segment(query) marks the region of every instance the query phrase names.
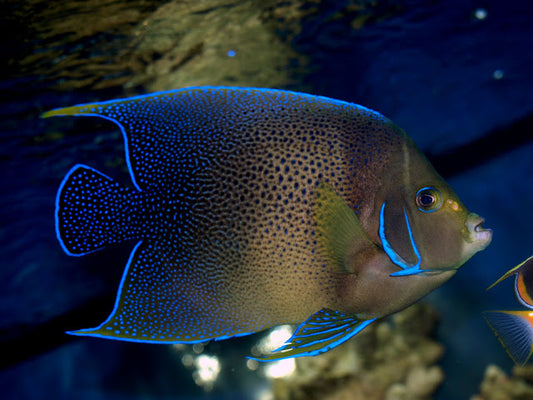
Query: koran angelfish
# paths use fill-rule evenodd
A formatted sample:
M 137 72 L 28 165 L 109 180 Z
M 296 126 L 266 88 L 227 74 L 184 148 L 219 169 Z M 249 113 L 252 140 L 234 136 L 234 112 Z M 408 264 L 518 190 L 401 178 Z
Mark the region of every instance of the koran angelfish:
M 198 87 L 150 94 L 126 99 L 68 107 L 45 112 L 44 117 L 67 115 L 96 116 L 116 122 L 124 134 L 127 163 L 134 187 L 124 187 L 102 173 L 84 165 L 76 165 L 67 173 L 58 190 L 55 215 L 57 237 L 66 254 L 80 256 L 126 240 L 135 241 L 111 314 L 100 326 L 70 333 L 140 342 L 165 343 L 194 343 L 249 334 L 282 324 L 300 324 L 286 344 L 260 360 L 314 355 L 324 352 L 351 338 L 376 319 L 404 309 L 448 280 L 465 261 L 489 244 L 493 232 L 482 227 L 483 219 L 467 210 L 447 183 L 441 178 L 407 135 L 386 117 L 365 107 L 329 98 L 281 90 L 221 87 Z
M 528 310 L 516 311 L 488 311 L 484 313 L 484 318 L 499 340 L 508 354 L 516 364 L 523 365 L 530 359 L 533 352 L 533 256 L 532 256 L 508 271 L 491 286 L 487 290 L 493 287 L 510 276 L 515 275 L 514 291 L 516 297 L 522 305 L 529 309 Z

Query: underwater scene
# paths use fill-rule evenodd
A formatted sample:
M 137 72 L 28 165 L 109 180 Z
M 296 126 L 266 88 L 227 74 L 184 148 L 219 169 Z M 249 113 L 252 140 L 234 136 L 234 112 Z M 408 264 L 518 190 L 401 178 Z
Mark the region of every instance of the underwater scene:
M 131 0 L 42 1 L 3 1 L 1 20 L 4 75 L 0 80 L 0 162 L 2 171 L 0 301 L 0 383 L 3 399 L 218 400 L 533 400 L 533 23 L 533 3 L 527 0 Z

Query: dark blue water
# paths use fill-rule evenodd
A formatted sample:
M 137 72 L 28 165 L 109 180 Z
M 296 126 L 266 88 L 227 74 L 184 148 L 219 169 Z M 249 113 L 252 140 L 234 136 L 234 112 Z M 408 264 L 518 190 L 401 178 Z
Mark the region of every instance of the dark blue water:
M 354 29 L 337 13 L 346 2 L 322 2 L 321 13 L 305 20 L 300 33 L 290 40 L 294 49 L 309 58 L 309 71 L 300 71 L 291 89 L 312 88 L 311 92 L 360 103 L 383 113 L 402 126 L 423 150 L 433 155 L 451 154 L 443 167 L 455 172 L 446 177 L 468 207 L 486 218 L 486 226 L 494 229 L 494 240 L 490 247 L 467 263 L 452 280 L 427 298 L 443 314 L 438 333 L 447 350 L 441 364 L 447 377 L 438 399 L 467 399 L 476 392 L 486 366 L 494 362 L 509 371 L 512 363 L 480 316 L 480 311 L 498 308 L 521 309 L 513 297 L 511 280 L 488 292 L 484 290 L 504 272 L 533 253 L 533 130 L 504 129 L 533 115 L 533 4 L 528 1 L 461 1 L 413 0 L 387 3 L 390 10 L 360 29 Z M 209 344 L 207 352 L 219 356 L 221 371 L 213 390 L 207 393 L 193 381 L 194 369 L 183 366 L 182 357 L 193 350 L 176 350 L 165 347 L 66 337 L 64 330 L 93 326 L 102 321 L 112 308 L 114 294 L 132 244 L 79 258 L 65 256 L 55 238 L 53 219 L 55 192 L 65 173 L 76 163 L 86 163 L 116 178 L 120 183 L 129 184 L 121 135 L 111 123 L 88 119 L 39 120 L 39 113 L 51 108 L 124 95 L 119 87 L 106 90 L 57 90 L 39 75 L 15 76 L 11 68 L 0 83 L 0 160 L 3 188 L 0 206 L 0 336 L 3 356 L 8 351 L 15 355 L 4 358 L 0 382 L 5 399 L 189 399 L 258 399 L 269 384 L 256 372 L 248 370 L 245 357 L 259 336 Z M 469 165 L 467 154 L 452 158 L 458 148 L 481 139 L 499 128 L 503 133 L 471 150 L 475 165 Z M 11 49 L 16 38 L 4 37 L 4 48 Z M 486 10 L 486 18 L 475 18 L 476 10 Z

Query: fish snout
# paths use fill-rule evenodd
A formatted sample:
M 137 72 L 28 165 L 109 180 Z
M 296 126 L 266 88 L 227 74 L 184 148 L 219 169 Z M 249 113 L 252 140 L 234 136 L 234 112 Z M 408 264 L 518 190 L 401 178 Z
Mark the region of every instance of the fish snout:
M 477 247 L 476 252 L 485 249 L 490 243 L 492 239 L 492 230 L 483 227 L 484 220 L 485 219 L 474 213 L 469 213 L 465 221 L 465 225 L 463 231 L 463 235 L 466 242 L 474 245 Z

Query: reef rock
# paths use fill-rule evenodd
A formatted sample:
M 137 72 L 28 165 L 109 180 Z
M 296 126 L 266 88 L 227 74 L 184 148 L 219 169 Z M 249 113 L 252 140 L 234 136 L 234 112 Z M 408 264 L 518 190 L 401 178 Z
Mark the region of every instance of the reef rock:
M 444 373 L 436 363 L 443 356 L 444 346 L 431 338 L 439 319 L 436 311 L 428 304 L 415 304 L 409 308 L 364 330 L 354 338 L 335 349 L 319 356 L 296 359 L 296 371 L 290 376 L 273 380 L 274 397 L 278 400 L 409 400 L 429 400 L 444 378 Z
M 508 376 L 502 369 L 495 365 L 488 365 L 485 371 L 484 378 L 480 386 L 480 393 L 472 397 L 471 400 L 526 400 L 533 399 L 533 365 L 519 366 L 513 367 L 512 375 Z
M 39 75 L 58 89 L 69 90 L 81 88 L 94 90 L 121 87 L 126 90 L 142 86 L 145 92 L 195 85 L 228 85 L 277 87 L 290 85 L 292 77 L 299 65 L 305 65 L 305 57 L 298 55 L 286 39 L 299 31 L 302 18 L 310 13 L 316 13 L 317 1 L 293 0 L 289 1 L 269 0 L 159 0 L 148 2 L 141 0 L 126 2 L 115 0 L 94 0 L 67 2 L 36 0 L 30 0 L 18 6 L 12 5 L 7 16 L 0 20 L 13 26 L 11 35 L 20 36 L 25 46 L 8 49 L 7 61 L 11 74 L 22 76 L 28 74 Z

